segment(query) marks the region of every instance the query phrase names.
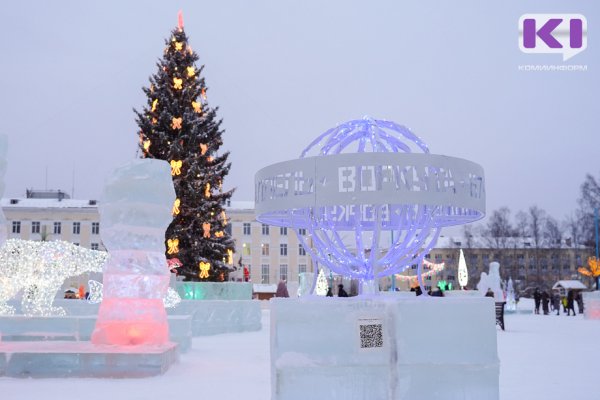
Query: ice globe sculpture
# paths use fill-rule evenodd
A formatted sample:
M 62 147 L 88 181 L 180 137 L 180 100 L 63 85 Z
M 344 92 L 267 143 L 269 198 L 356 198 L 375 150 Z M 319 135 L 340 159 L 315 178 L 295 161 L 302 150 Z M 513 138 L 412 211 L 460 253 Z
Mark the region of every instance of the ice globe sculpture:
M 293 228 L 302 244 L 316 262 L 341 275 L 373 283 L 376 279 L 401 272 L 412 265 L 418 265 L 419 285 L 423 286 L 420 271 L 423 257 L 434 247 L 442 227 L 469 223 L 482 218 L 485 213 L 485 189 L 483 168 L 477 164 L 459 158 L 430 154 L 427 144 L 407 128 L 394 122 L 366 117 L 338 125 L 319 136 L 302 151 L 299 159 L 274 164 L 258 171 L 255 178 L 255 198 L 257 218 L 262 223 Z

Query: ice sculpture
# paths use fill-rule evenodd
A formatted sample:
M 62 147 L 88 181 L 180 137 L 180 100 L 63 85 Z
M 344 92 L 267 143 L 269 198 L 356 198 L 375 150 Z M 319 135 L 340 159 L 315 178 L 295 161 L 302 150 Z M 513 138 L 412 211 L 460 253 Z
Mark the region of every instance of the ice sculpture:
M 509 311 L 516 311 L 516 303 L 514 287 L 512 279 L 510 277 L 507 283 L 507 299 L 506 309 Z
M 482 271 L 480 281 L 477 286 L 477 288 L 483 296 L 486 294 L 488 290 L 492 290 L 494 294 L 494 298 L 496 302 L 504 302 L 504 297 L 503 292 L 501 286 L 501 282 L 499 270 L 500 266 L 499 262 L 491 262 L 489 265 L 489 275 Z
M 22 304 L 21 310 L 25 315 L 36 316 L 65 315 L 65 310 L 60 307 L 52 307 L 57 292 L 67 278 L 74 277 L 86 272 L 101 272 L 108 256 L 106 252 L 91 250 L 63 241 L 55 241 L 45 242 L 16 239 L 9 239 L 0 250 L 0 315 L 14 315 L 14 308 L 7 305 L 7 301 L 14 297 L 23 289 Z
M 100 219 L 103 226 L 102 239 L 110 254 L 110 260 L 104 268 L 103 300 L 101 304 L 95 329 L 92 335 L 92 344 L 131 345 L 158 345 L 167 343 L 169 339 L 167 318 L 163 302 L 169 283 L 169 273 L 165 256 L 164 233 L 172 219 L 171 209 L 175 199 L 170 167 L 164 160 L 143 159 L 133 161 L 115 170 L 107 180 L 99 207 Z
M 103 283 L 93 280 L 89 280 L 88 285 L 90 289 L 88 302 L 91 304 L 101 303 L 103 298 Z M 177 306 L 182 300 L 179 294 L 172 288 L 168 287 L 166 296 L 163 299 L 163 303 L 166 308 L 173 308 Z
M 452 157 L 430 154 L 427 145 L 407 128 L 393 122 L 366 117 L 338 125 L 319 136 L 302 151 L 299 159 L 276 163 L 262 169 L 255 174 L 255 199 L 257 220 L 266 224 L 293 228 L 300 242 L 316 263 L 340 275 L 361 281 L 361 293 L 378 292 L 378 279 L 404 271 L 412 265 L 418 265 L 418 278 L 422 291 L 426 292 L 421 276 L 423 257 L 433 248 L 443 227 L 470 223 L 483 217 L 485 213 L 485 189 L 483 168 L 472 162 Z M 301 230 L 309 235 L 300 234 Z

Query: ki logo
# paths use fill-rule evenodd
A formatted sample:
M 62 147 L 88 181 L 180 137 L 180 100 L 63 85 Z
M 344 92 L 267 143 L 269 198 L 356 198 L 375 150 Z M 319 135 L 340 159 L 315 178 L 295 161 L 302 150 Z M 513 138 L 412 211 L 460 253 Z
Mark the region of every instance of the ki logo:
M 521 51 L 525 53 L 548 54 L 558 53 L 563 55 L 563 61 L 567 60 L 581 52 L 587 48 L 587 21 L 584 15 L 578 14 L 523 14 L 519 20 L 519 47 Z

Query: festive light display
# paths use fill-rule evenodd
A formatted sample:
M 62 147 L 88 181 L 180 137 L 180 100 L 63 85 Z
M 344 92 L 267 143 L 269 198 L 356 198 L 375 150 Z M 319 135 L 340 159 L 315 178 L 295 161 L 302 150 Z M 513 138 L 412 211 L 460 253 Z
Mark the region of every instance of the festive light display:
M 206 198 L 209 198 L 211 196 L 211 192 L 210 190 L 211 188 L 210 183 L 207 183 L 205 189 L 205 194 L 204 194 Z
M 64 309 L 52 306 L 56 294 L 66 279 L 74 277 L 89 272 L 101 272 L 103 264 L 107 261 L 108 253 L 101 251 L 91 250 L 63 241 L 32 241 L 17 239 L 9 239 L 0 250 L 0 315 L 10 315 L 14 314 L 14 308 L 6 304 L 23 289 L 22 304 L 22 311 L 25 315 L 34 316 L 66 315 Z
M 341 275 L 357 279 L 364 283 L 363 288 L 376 290 L 375 280 L 400 272 L 414 264 L 419 265 L 417 276 L 421 277 L 422 259 L 433 248 L 443 227 L 468 223 L 483 218 L 485 211 L 485 195 L 483 169 L 477 164 L 457 158 L 430 154 L 427 145 L 407 128 L 393 122 L 366 117 L 338 125 L 315 139 L 301 154 L 299 159 L 278 163 L 264 168 L 257 173 L 255 179 L 257 220 L 266 224 L 293 228 L 303 246 L 316 262 Z M 308 231 L 308 236 L 299 234 L 300 229 Z M 418 277 L 420 286 L 424 289 L 423 281 Z M 285 181 L 285 190 L 279 183 Z
M 183 165 L 181 160 L 172 160 L 170 161 L 171 171 L 171 175 L 173 176 L 180 175 L 182 166 Z
M 153 112 L 157 110 L 156 109 L 158 104 L 158 99 L 155 99 L 152 103 L 151 111 Z
M 209 223 L 204 223 L 202 224 L 203 232 L 203 237 L 206 238 L 210 238 L 210 234 L 211 224 Z
M 88 285 L 89 289 L 89 293 L 88 302 L 92 304 L 97 304 L 102 302 L 103 298 L 103 292 L 102 294 L 103 287 L 103 283 L 93 280 L 89 280 Z M 166 295 L 163 299 L 164 307 L 167 308 L 173 308 L 177 306 L 182 300 L 179 295 L 173 288 L 169 287 Z
M 227 251 L 227 262 L 229 265 L 233 265 L 233 250 L 229 249 Z
M 183 85 L 183 80 L 180 78 L 173 77 L 173 85 L 174 89 L 179 90 L 180 90 L 183 88 L 182 83 Z
M 195 112 L 197 113 L 201 113 L 202 111 L 202 107 L 200 103 L 195 101 L 193 101 L 192 104 L 192 106 Z M 203 156 L 204 154 L 205 150 L 202 154 Z M 201 145 L 202 147 L 202 144 Z
M 208 149 L 208 146 L 205 144 L 201 143 L 199 146 L 201 150 L 201 155 L 205 155 Z
M 221 214 L 221 218 L 224 226 L 226 226 L 228 222 L 227 217 L 225 211 L 222 211 Z
M 173 117 L 172 122 L 172 126 L 171 124 L 172 129 L 182 129 L 182 118 L 180 117 Z
M 179 42 L 175 42 L 175 48 L 177 51 L 181 51 L 183 48 L 183 43 Z
M 168 248 L 167 253 L 171 255 L 173 254 L 177 254 L 179 251 L 179 239 L 175 238 L 173 239 L 168 239 L 167 242 L 167 246 Z
M 421 277 L 424 278 L 440 272 L 445 268 L 445 263 L 433 263 L 423 259 L 422 263 L 427 271 L 421 274 Z M 418 275 L 407 275 L 395 274 L 395 277 L 400 280 L 405 282 L 410 281 L 418 281 Z
M 208 272 L 210 269 L 210 263 L 206 262 L 201 262 L 200 261 L 199 266 L 200 271 L 199 278 L 204 279 L 208 278 L 209 277 L 209 273 Z
M 180 204 L 181 202 L 179 198 L 177 198 L 174 203 L 173 205 L 172 214 L 174 215 L 178 215 L 180 212 L 180 208 L 179 210 Z
M 588 260 L 588 267 L 582 267 L 578 268 L 578 272 L 583 275 L 590 277 L 600 277 L 600 260 L 595 257 L 589 257 Z
M 460 250 L 458 268 L 458 278 L 459 286 L 463 289 L 467 286 L 468 280 L 468 273 L 466 261 L 463 252 L 461 248 Z
M 323 270 L 324 269 L 320 269 L 318 273 L 316 285 L 315 290 L 315 294 L 319 295 L 320 296 L 326 296 L 329 286 Z
M 222 231 L 218 231 L 216 232 L 215 233 L 215 237 L 220 238 L 224 236 L 224 232 Z
M 149 151 L 150 145 L 151 145 L 151 141 L 149 140 L 144 140 L 143 143 L 143 148 L 145 152 Z
M 186 69 L 188 77 L 194 77 L 196 73 L 195 68 L 196 67 L 191 66 L 189 67 L 186 68 Z

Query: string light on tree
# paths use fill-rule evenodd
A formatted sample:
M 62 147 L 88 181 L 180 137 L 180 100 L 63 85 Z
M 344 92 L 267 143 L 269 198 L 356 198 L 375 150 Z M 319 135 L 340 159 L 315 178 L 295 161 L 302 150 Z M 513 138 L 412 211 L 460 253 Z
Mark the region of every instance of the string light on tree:
M 224 228 L 228 222 L 223 213 L 224 206 L 231 197 L 233 190 L 212 191 L 218 182 L 223 182 L 230 169 L 227 152 L 220 151 L 223 133 L 215 107 L 207 102 L 205 78 L 202 74 L 203 67 L 197 63 L 199 56 L 191 49 L 183 24 L 183 16 L 179 15 L 177 25 L 165 42 L 165 52 L 159 61 L 156 73 L 150 78 L 149 89 L 144 89 L 147 99 L 144 108 L 137 113 L 138 130 L 145 133 L 139 148 L 144 149 L 143 141 L 148 139 L 152 143 L 151 152 L 146 149 L 140 156 L 165 160 L 171 164 L 174 185 L 179 205 L 173 204 L 173 220 L 165 235 L 167 259 L 178 258 L 182 264 L 176 271 L 186 280 L 228 280 L 227 275 L 232 269 L 228 262 L 228 249 L 234 249 L 234 243 L 230 232 Z M 168 240 L 179 239 L 177 254 L 169 254 Z M 209 263 L 210 274 L 198 270 L 200 262 Z
M 444 263 L 435 264 L 428 261 L 424 259 L 423 264 L 428 271 L 421 274 L 423 278 L 430 276 L 434 274 L 442 271 L 445 267 Z M 417 275 L 407 275 L 395 274 L 395 277 L 400 280 L 405 282 L 414 281 L 416 282 L 418 278 Z

